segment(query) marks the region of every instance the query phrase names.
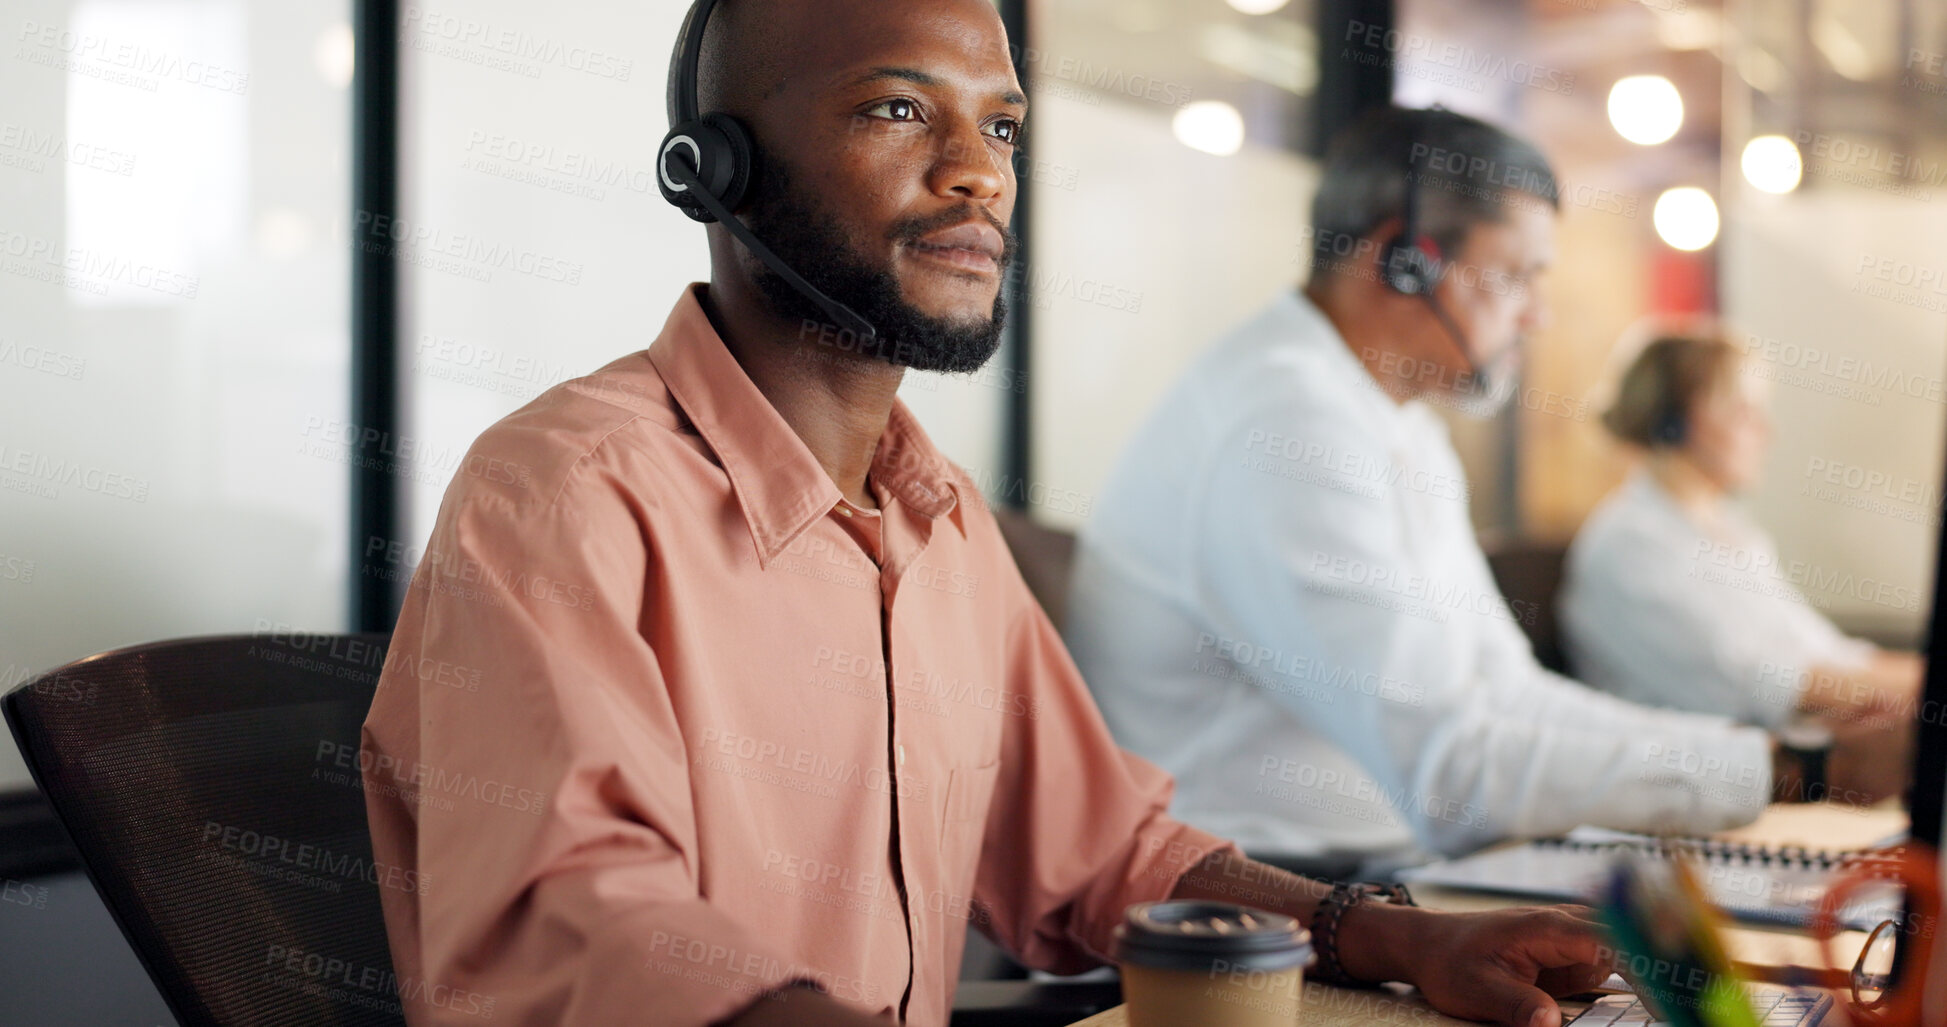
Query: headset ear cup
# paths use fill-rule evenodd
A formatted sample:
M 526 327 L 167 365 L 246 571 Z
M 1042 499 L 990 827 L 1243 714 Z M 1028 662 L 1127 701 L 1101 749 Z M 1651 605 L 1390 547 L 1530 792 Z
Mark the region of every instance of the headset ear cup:
M 668 161 L 682 159 L 693 163 L 704 189 L 733 211 L 741 202 L 749 184 L 752 148 L 748 132 L 733 118 L 715 113 L 698 121 L 687 122 L 674 127 L 664 141 L 659 156 L 660 185 L 665 199 L 698 222 L 709 223 L 717 220 L 704 206 L 690 195 L 690 190 L 675 182 L 667 173 Z
M 1680 447 L 1685 443 L 1687 435 L 1687 420 L 1679 410 L 1671 408 L 1660 413 L 1653 427 L 1653 436 L 1657 442 L 1670 447 Z
M 1403 234 L 1394 238 L 1384 249 L 1382 259 L 1382 274 L 1386 285 L 1394 291 L 1409 296 L 1430 292 L 1424 252 L 1408 244 Z
M 1381 274 L 1385 285 L 1396 292 L 1406 293 L 1411 291 L 1411 283 L 1407 281 L 1408 272 L 1403 251 L 1403 236 L 1396 237 L 1385 246 L 1381 259 Z
M 714 113 L 703 118 L 704 123 L 716 129 L 722 141 L 723 158 L 717 169 L 721 173 L 722 185 L 715 194 L 728 210 L 735 212 L 742 203 L 749 189 L 754 172 L 755 148 L 751 135 L 739 120 L 726 114 Z
M 706 130 L 699 122 L 682 122 L 674 126 L 662 141 L 658 155 L 657 175 L 659 188 L 665 200 L 696 220 L 711 220 L 700 204 L 691 197 L 690 187 L 678 182 L 670 173 L 672 162 L 678 159 L 691 166 L 697 173 L 699 179 L 707 183 L 707 141 L 702 137 Z

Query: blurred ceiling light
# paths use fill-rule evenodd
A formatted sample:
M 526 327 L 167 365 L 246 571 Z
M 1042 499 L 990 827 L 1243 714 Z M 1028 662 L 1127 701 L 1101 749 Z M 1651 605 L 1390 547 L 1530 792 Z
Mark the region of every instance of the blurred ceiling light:
M 1290 0 L 1228 0 L 1231 7 L 1242 13 L 1250 15 L 1261 15 L 1273 13 L 1284 8 Z
M 1245 134 L 1245 126 L 1241 114 L 1233 105 L 1220 101 L 1198 101 L 1181 108 L 1173 119 L 1174 134 L 1181 143 L 1194 149 L 1220 156 L 1234 155 L 1241 149 Z
M 1616 82 L 1608 97 L 1608 113 L 1613 126 L 1626 140 L 1643 145 L 1654 145 L 1667 141 L 1675 135 L 1683 122 L 1684 108 L 1681 96 L 1669 79 L 1659 75 L 1628 76 Z
M 315 67 L 328 84 L 337 88 L 346 88 L 352 83 L 355 67 L 355 36 L 350 25 L 342 22 L 332 25 L 321 32 L 314 45 L 313 58 Z
M 1283 21 L 1246 27 L 1228 24 L 1207 25 L 1201 34 L 1200 49 L 1203 57 L 1215 64 L 1303 97 L 1316 91 L 1319 73 L 1316 56 L 1317 44 L 1315 35 L 1303 25 Z
M 1801 182 L 1803 170 L 1801 153 L 1791 139 L 1778 135 L 1768 135 L 1752 139 L 1743 151 L 1741 165 L 1745 177 L 1750 184 L 1765 192 L 1782 195 L 1792 192 Z
M 1690 252 L 1705 249 L 1716 239 L 1720 225 L 1718 209 L 1710 194 L 1698 187 L 1679 187 L 1665 191 L 1654 206 L 1653 220 L 1656 231 L 1663 241 L 1675 249 Z

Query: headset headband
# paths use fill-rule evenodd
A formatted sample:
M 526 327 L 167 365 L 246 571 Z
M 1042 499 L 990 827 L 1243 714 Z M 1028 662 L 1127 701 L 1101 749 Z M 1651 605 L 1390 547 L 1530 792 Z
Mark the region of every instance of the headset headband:
M 1419 188 L 1418 181 L 1414 168 L 1411 145 L 1409 145 L 1403 182 L 1404 192 L 1402 219 L 1402 241 L 1409 248 L 1418 249 L 1420 242 Z
M 677 50 L 672 59 L 672 78 L 668 92 L 669 117 L 672 128 L 700 118 L 699 101 L 700 54 L 709 18 L 718 0 L 697 0 L 685 19 Z

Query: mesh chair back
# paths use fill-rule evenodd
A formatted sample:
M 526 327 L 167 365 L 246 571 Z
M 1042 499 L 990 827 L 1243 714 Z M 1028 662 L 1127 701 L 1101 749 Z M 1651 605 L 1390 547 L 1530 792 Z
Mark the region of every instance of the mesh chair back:
M 386 636 L 265 635 L 164 642 L 92 657 L 24 683 L 4 698 L 4 713 L 36 780 L 71 836 L 99 893 L 178 1019 L 185 1025 L 319 1025 L 351 1027 L 404 1024 L 399 994 L 420 985 L 394 978 L 378 899 L 381 887 L 412 888 L 419 882 L 372 860 L 357 758 L 360 726 L 373 698 L 386 648 Z

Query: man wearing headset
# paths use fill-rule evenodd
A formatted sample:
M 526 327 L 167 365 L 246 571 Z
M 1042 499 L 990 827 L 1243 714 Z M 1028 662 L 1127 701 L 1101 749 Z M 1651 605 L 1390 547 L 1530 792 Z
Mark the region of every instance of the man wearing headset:
M 1533 279 L 1551 262 L 1558 186 L 1545 158 L 1531 145 L 1458 112 L 1377 110 L 1336 139 L 1325 161 L 1310 240 L 1313 275 L 1200 357 L 1134 437 L 1080 538 L 1067 638 L 1117 740 L 1177 778 L 1176 815 L 1260 854 L 1370 873 L 1435 852 L 1459 853 L 1502 837 L 1556 834 L 1584 824 L 1639 831 L 1704 833 L 1743 824 L 1796 787 L 1798 763 L 1774 756 L 1765 733 L 1720 719 L 1630 706 L 1542 669 L 1516 621 L 1531 614 L 1501 597 L 1470 524 L 1470 488 L 1433 403 L 1488 415 L 1510 396 L 1520 342 L 1545 316 Z
M 1168 817 L 1169 778 L 1115 746 L 1049 622 L 1029 595 L 977 490 L 937 452 L 895 395 L 905 368 L 977 368 L 995 350 L 1016 185 L 1011 161 L 1025 110 L 1002 25 L 987 0 L 703 0 L 690 16 L 672 73 L 672 128 L 661 165 L 665 196 L 709 227 L 712 281 L 687 289 L 649 348 L 549 392 L 484 433 L 473 452 L 532 469 L 521 485 L 462 474 L 451 486 L 399 623 L 361 751 L 376 860 L 415 871 L 430 887 L 382 892 L 399 990 L 414 1025 L 495 1022 L 601 1025 L 945 1025 L 969 923 L 1030 966 L 1072 973 L 1103 962 L 1128 904 L 1171 897 L 1220 899 L 1283 911 L 1314 925 L 1322 975 L 1347 982 L 1409 980 L 1442 1010 L 1519 1027 L 1557 1027 L 1556 995 L 1600 979 L 1596 933 L 1583 910 L 1543 909 L 1456 916 L 1416 909 L 1403 894 L 1323 885 L 1244 859 L 1231 843 Z M 466 690 L 420 668 L 471 667 Z

